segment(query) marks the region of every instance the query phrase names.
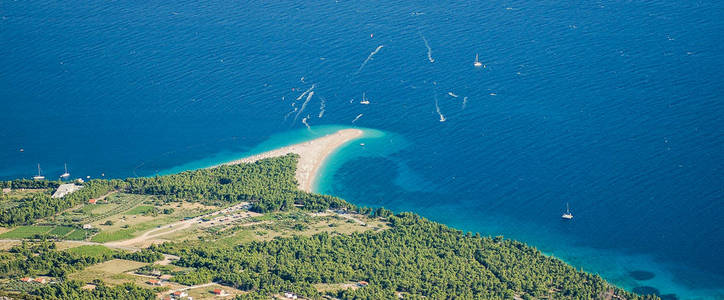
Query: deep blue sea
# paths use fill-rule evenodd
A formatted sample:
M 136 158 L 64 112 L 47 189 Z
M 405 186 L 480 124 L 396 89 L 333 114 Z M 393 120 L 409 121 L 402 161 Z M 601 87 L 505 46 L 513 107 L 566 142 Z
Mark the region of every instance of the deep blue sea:
M 522 240 L 589 272 L 597 273 L 619 286 L 636 291 L 657 291 L 671 299 L 724 299 L 724 2 L 665 0 L 635 1 L 211 1 L 86 1 L 0 0 L 0 179 L 34 176 L 39 163 L 46 177 L 57 177 L 66 162 L 73 177 L 108 177 L 147 176 L 209 165 L 247 153 L 314 137 L 337 128 L 355 126 L 370 128 L 365 148 L 353 143 L 333 156 L 318 184 L 318 191 L 339 196 L 357 204 L 414 212 L 460 229 Z M 566 223 L 559 218 L 568 202 L 576 219 Z M 476 53 L 482 66 L 474 67 Z M 302 94 L 313 86 L 314 95 Z

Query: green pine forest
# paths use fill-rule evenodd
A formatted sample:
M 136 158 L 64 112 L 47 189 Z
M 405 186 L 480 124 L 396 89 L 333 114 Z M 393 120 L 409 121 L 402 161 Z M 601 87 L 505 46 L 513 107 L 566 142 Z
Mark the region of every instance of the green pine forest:
M 597 275 L 584 272 L 523 243 L 500 237 L 487 237 L 461 231 L 423 218 L 413 213 L 394 213 L 383 208 L 358 207 L 336 197 L 308 193 L 298 190 L 294 176 L 298 155 L 292 154 L 251 163 L 184 172 L 172 175 L 118 180 L 93 180 L 83 183 L 83 189 L 56 200 L 49 195 L 60 182 L 23 180 L 0 182 L 3 188 L 48 190 L 17 199 L 10 199 L 3 194 L 0 225 L 7 228 L 41 223 L 57 214 L 112 191 L 153 196 L 168 204 L 181 201 L 226 207 L 245 201 L 252 203 L 249 210 L 260 213 L 287 211 L 319 212 L 330 209 L 352 211 L 385 221 L 390 227 L 384 230 L 339 234 L 324 233 L 278 237 L 265 241 L 244 242 L 228 247 L 208 247 L 202 243 L 184 242 L 168 242 L 135 252 L 109 249 L 102 246 L 83 246 L 84 252 L 56 249 L 57 237 L 40 234 L 0 252 L 0 282 L 17 282 L 19 278 L 29 276 L 48 276 L 56 279 L 52 285 L 11 287 L 0 283 L 0 294 L 22 299 L 155 299 L 161 290 L 145 288 L 132 284 L 112 285 L 94 279 L 95 289 L 82 289 L 86 282 L 69 279 L 68 274 L 108 260 L 119 258 L 146 263 L 161 260 L 164 254 L 179 256 L 175 266 L 193 270 L 176 275 L 172 280 L 187 285 L 214 282 L 246 292 L 235 297 L 239 299 L 265 299 L 289 291 L 310 299 L 334 298 L 343 299 L 510 299 L 660 299 L 654 295 L 637 295 L 613 286 Z M 322 293 L 313 286 L 320 284 L 332 284 L 367 281 L 368 286 Z M 79 224 L 59 224 L 77 229 Z

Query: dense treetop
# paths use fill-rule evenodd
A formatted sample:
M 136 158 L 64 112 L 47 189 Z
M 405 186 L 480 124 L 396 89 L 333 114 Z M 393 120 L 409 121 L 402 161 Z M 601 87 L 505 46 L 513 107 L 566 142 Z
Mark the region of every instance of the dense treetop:
M 515 241 L 467 234 L 409 213 L 388 217 L 392 228 L 384 231 L 339 235 L 319 234 L 309 237 L 280 238 L 266 242 L 253 242 L 226 249 L 218 248 L 211 249 L 179 243 L 169 243 L 154 247 L 154 250 L 181 256 L 178 265 L 197 268 L 194 272 L 176 278 L 180 283 L 193 284 L 214 281 L 243 290 L 252 291 L 252 295 L 269 295 L 287 291 L 314 298 L 322 296 L 312 285 L 318 283 L 343 283 L 367 281 L 369 286 L 357 289 L 350 289 L 331 295 L 345 299 L 377 299 L 390 298 L 400 292 L 407 298 L 427 297 L 434 299 L 448 299 L 458 297 L 466 299 L 510 299 L 516 295 L 524 298 L 549 296 L 558 299 L 587 299 L 602 298 L 606 293 L 613 292 L 631 300 L 639 297 L 612 287 L 598 276 L 579 271 L 557 259 L 545 256 L 535 249 Z

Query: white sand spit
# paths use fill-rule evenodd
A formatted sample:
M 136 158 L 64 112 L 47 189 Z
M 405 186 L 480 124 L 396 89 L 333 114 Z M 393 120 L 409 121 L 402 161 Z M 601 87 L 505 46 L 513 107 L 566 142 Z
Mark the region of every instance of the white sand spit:
M 359 138 L 363 135 L 363 131 L 358 129 L 343 129 L 331 134 L 309 141 L 280 148 L 223 164 L 224 165 L 230 165 L 242 163 L 250 163 L 262 159 L 283 156 L 290 153 L 295 153 L 300 155 L 295 176 L 301 190 L 311 192 L 312 185 L 320 168 L 328 156 L 337 149 L 348 142 Z

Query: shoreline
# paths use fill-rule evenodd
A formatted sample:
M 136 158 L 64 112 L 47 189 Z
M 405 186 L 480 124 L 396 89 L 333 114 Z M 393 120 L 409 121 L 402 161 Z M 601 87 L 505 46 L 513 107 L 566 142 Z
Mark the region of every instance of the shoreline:
M 364 131 L 359 129 L 342 129 L 333 133 L 311 140 L 300 143 L 287 146 L 265 152 L 209 167 L 212 168 L 224 165 L 231 165 L 245 163 L 251 163 L 262 159 L 282 156 L 290 153 L 294 153 L 300 156 L 295 174 L 299 189 L 308 192 L 312 192 L 312 187 L 318 175 L 319 170 L 330 155 L 335 151 L 344 145 L 363 136 Z

